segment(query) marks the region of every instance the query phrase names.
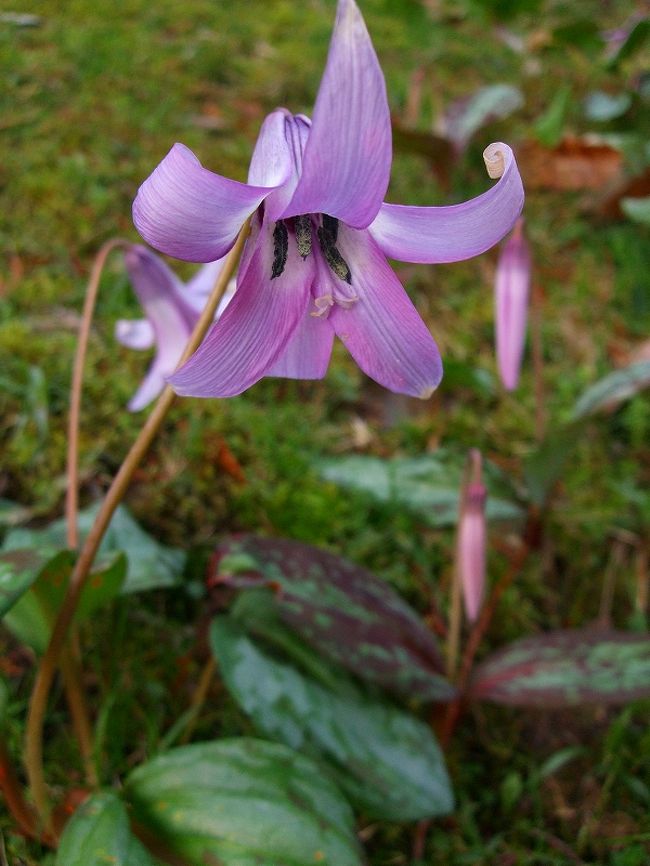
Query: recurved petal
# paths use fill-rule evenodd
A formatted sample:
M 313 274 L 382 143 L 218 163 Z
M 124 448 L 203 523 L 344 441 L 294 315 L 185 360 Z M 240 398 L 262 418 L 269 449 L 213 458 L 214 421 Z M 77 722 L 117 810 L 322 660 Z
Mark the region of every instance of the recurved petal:
M 333 328 L 327 319 L 307 314 L 302 318 L 284 350 L 267 372 L 267 376 L 309 380 L 321 379 L 326 375 L 331 355 L 334 336 Z
M 306 312 L 314 272 L 313 255 L 303 261 L 298 254 L 296 244 L 288 244 L 286 264 L 281 274 L 271 280 L 274 256 L 271 224 L 262 226 L 255 250 L 246 269 L 243 273 L 233 298 L 221 317 L 213 326 L 197 351 L 169 380 L 177 393 L 187 396 L 208 397 L 229 397 L 241 393 L 264 376 L 282 352 Z
M 523 207 L 524 190 L 513 152 L 509 146 L 497 141 L 484 150 L 484 159 L 490 177 L 500 179 L 491 189 L 479 196 L 457 205 L 438 207 L 406 206 L 384 203 L 369 230 L 386 255 L 402 261 L 425 263 L 439 263 L 459 261 L 483 253 L 504 237 L 512 228 Z
M 384 79 L 381 69 L 361 14 L 354 0 L 339 0 L 337 15 L 325 70 L 316 101 L 309 135 L 303 159 L 302 174 L 285 216 L 317 212 L 324 212 L 358 228 L 367 227 L 377 215 L 388 185 L 392 155 L 390 119 Z
M 130 279 L 153 332 L 156 354 L 147 375 L 128 407 L 133 411 L 139 411 L 158 395 L 164 386 L 164 377 L 175 369 L 185 347 L 191 328 L 191 313 L 184 305 L 179 295 L 180 282 L 163 261 L 144 247 L 133 245 L 125 253 L 125 262 Z
M 343 289 L 352 289 L 358 297 L 357 302 L 334 305 L 328 315 L 336 333 L 348 349 L 361 369 L 377 382 L 392 391 L 425 399 L 430 396 L 442 378 L 442 363 L 436 343 L 377 245 L 367 231 L 357 231 L 340 225 L 337 246 L 351 271 L 351 286 L 343 285 L 337 277 L 330 273 L 329 293 L 334 297 Z
M 232 246 L 244 221 L 259 205 L 274 187 L 248 185 L 223 177 L 204 168 L 194 154 L 186 146 L 176 143 L 140 188 L 133 205 L 133 219 L 138 231 L 153 247 L 179 259 L 198 262 L 209 262 L 223 257 Z
M 155 335 L 153 327 L 148 319 L 129 320 L 121 319 L 116 322 L 115 329 L 115 338 L 121 345 L 134 350 L 146 350 L 151 348 L 155 342 Z

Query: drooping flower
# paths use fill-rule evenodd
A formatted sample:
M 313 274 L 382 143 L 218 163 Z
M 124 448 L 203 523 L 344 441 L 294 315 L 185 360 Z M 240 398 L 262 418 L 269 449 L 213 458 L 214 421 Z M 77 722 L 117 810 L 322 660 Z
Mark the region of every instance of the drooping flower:
M 461 492 L 460 514 L 457 533 L 456 566 L 462 592 L 466 614 L 469 621 L 474 623 L 480 611 L 484 595 L 486 564 L 486 528 L 485 505 L 487 493 L 482 480 L 482 459 L 479 451 L 473 449 L 470 453 L 468 475 Z
M 502 382 L 506 390 L 511 391 L 515 389 L 518 383 L 526 336 L 526 329 L 531 273 L 531 261 L 529 248 L 523 232 L 523 219 L 519 218 L 513 232 L 503 247 L 497 264 L 495 288 L 495 338 L 498 370 Z
M 412 207 L 384 203 L 392 158 L 390 118 L 383 74 L 355 0 L 340 0 L 326 67 L 311 120 L 279 108 L 265 119 L 252 157 L 247 185 L 205 170 L 189 148 L 177 143 L 140 188 L 133 207 L 135 225 L 148 243 L 172 256 L 194 262 L 221 258 L 232 246 L 243 221 L 252 214 L 251 232 L 240 265 L 234 299 L 197 351 L 169 380 L 179 394 L 208 397 L 237 395 L 264 376 L 276 375 L 315 380 L 325 375 L 336 333 L 364 372 L 392 391 L 427 398 L 439 383 L 443 369 L 436 344 L 385 258 L 424 263 L 457 261 L 477 255 L 495 244 L 510 230 L 523 205 L 523 187 L 511 149 L 506 144 L 492 144 L 484 154 L 490 177 L 501 178 L 492 189 L 470 201 L 447 207 Z
M 185 285 L 159 257 L 141 245 L 130 245 L 125 252 L 125 263 L 131 283 L 147 318 L 134 320 L 118 320 L 115 327 L 115 337 L 122 345 L 137 350 L 156 349 L 155 357 L 144 379 L 127 406 L 132 412 L 141 410 L 159 395 L 166 383 L 166 378 L 176 369 L 191 333 L 204 307 L 223 265 L 223 259 L 205 264 Z M 217 319 L 232 297 L 234 286 L 224 296 L 217 311 Z

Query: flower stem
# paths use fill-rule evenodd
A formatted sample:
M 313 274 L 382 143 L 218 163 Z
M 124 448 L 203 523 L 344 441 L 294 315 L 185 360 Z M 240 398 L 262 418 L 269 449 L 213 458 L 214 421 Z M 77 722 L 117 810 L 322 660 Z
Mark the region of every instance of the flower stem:
M 55 623 L 49 645 L 41 661 L 32 692 L 28 714 L 25 749 L 25 764 L 35 805 L 46 829 L 51 826 L 49 802 L 44 777 L 42 757 L 42 734 L 48 696 L 59 659 L 65 643 L 69 628 L 99 546 L 113 514 L 123 497 L 134 473 L 157 433 L 176 396 L 168 385 L 164 390 L 117 473 L 96 516 L 95 521 L 83 545 Z M 180 363 L 184 363 L 199 346 L 212 322 L 218 305 L 239 260 L 249 229 L 248 221 L 242 229 L 235 245 L 231 251 L 203 312 L 189 340 Z
M 74 551 L 78 545 L 78 528 L 77 524 L 79 475 L 78 459 L 80 415 L 84 368 L 92 321 L 102 273 L 109 255 L 114 249 L 128 245 L 126 241 L 116 238 L 108 241 L 101 247 L 95 259 L 86 291 L 72 375 L 68 429 L 67 478 L 65 513 L 66 517 L 67 546 Z M 94 787 L 99 783 L 93 759 L 92 738 L 92 729 L 82 686 L 82 674 L 78 655 L 72 647 L 61 656 L 61 669 L 66 696 L 82 758 L 87 781 L 90 786 Z
M 38 837 L 38 833 L 36 816 L 24 799 L 19 782 L 4 744 L 0 740 L 0 790 L 4 796 L 8 810 L 13 817 L 19 829 L 28 837 Z

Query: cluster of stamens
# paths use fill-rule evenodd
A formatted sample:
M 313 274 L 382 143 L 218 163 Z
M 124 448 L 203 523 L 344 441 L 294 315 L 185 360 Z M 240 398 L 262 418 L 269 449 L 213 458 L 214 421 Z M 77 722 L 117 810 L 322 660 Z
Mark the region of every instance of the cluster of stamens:
M 352 279 L 350 268 L 338 249 L 337 245 L 339 223 L 338 219 L 322 213 L 322 222 L 317 228 L 317 236 L 320 248 L 327 265 L 338 278 L 351 285 Z M 289 243 L 289 230 L 285 220 L 280 220 L 275 223 L 273 234 L 273 249 L 274 253 L 271 276 L 271 280 L 279 277 L 284 271 L 287 262 Z M 301 215 L 293 218 L 293 229 L 299 254 L 304 260 L 311 254 L 313 241 L 312 228 L 312 220 L 310 215 Z

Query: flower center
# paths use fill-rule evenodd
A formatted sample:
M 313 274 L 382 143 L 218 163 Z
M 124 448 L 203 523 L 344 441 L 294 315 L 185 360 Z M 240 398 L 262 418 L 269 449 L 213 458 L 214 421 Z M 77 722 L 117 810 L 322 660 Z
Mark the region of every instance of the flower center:
M 352 277 L 350 268 L 337 247 L 339 220 L 326 214 L 306 215 L 295 216 L 292 221 L 292 233 L 295 237 L 298 253 L 304 261 L 311 253 L 313 246 L 312 219 L 317 223 L 316 230 L 319 245 L 325 261 L 333 273 L 341 280 L 351 285 Z M 279 277 L 284 271 L 287 263 L 289 244 L 289 228 L 286 221 L 280 220 L 275 223 L 273 234 L 273 258 L 271 280 Z

